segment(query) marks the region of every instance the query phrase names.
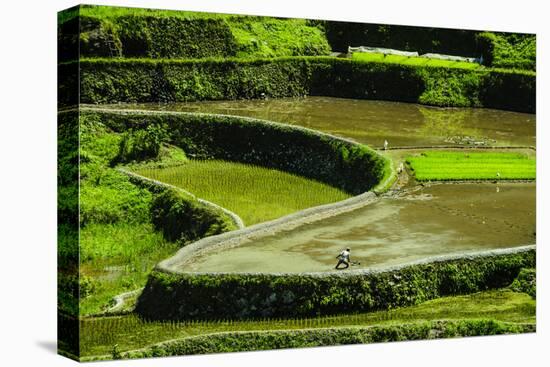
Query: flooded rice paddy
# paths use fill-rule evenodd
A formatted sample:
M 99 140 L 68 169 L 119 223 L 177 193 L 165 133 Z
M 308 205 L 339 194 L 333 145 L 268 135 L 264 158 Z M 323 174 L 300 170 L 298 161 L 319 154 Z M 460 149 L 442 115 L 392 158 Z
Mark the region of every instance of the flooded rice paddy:
M 461 145 L 489 145 L 506 146 L 511 145 L 534 146 L 536 141 L 535 115 L 515 112 L 488 109 L 460 108 L 438 108 L 406 103 L 321 97 L 296 98 L 263 100 L 212 101 L 160 104 L 152 103 L 146 104 L 102 105 L 101 108 L 121 108 L 226 114 L 258 118 L 302 126 L 353 139 L 358 142 L 377 147 L 383 146 L 384 140 L 388 140 L 390 146 Z
M 408 192 L 400 195 L 383 197 L 377 202 L 364 208 L 255 240 L 235 248 L 210 252 L 196 259 L 190 264 L 181 264 L 181 270 L 211 272 L 300 272 L 332 270 L 336 263 L 336 255 L 344 248 L 351 247 L 352 260 L 362 263 L 352 268 L 377 268 L 407 263 L 434 256 L 525 245 L 535 243 L 536 208 L 535 183 L 469 183 L 408 187 Z M 532 114 L 486 109 L 458 108 L 436 108 L 413 104 L 391 102 L 314 97 L 292 99 L 194 102 L 190 103 L 112 105 L 101 108 L 136 109 L 211 113 L 245 116 L 303 126 L 348 138 L 379 148 L 387 139 L 391 147 L 408 146 L 536 146 L 536 117 Z M 386 152 L 393 158 L 401 161 L 407 151 Z
M 386 197 L 367 207 L 283 232 L 230 249 L 210 253 L 181 268 L 187 271 L 295 272 L 332 270 L 336 263 L 335 257 L 343 248 L 350 247 L 353 260 L 362 263 L 352 268 L 375 268 L 402 264 L 428 257 L 462 252 L 511 247 L 535 243 L 535 183 L 514 183 L 488 184 L 441 184 L 429 186 L 399 197 Z

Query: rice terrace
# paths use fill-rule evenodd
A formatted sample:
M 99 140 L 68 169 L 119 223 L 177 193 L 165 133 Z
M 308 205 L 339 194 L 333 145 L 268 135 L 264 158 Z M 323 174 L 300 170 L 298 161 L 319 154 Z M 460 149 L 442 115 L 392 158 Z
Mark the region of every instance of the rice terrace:
M 418 27 L 81 5 L 58 13 L 59 98 L 58 129 L 58 353 L 80 361 L 150 357 L 534 332 L 536 328 L 536 74 L 535 35 L 527 34 Z

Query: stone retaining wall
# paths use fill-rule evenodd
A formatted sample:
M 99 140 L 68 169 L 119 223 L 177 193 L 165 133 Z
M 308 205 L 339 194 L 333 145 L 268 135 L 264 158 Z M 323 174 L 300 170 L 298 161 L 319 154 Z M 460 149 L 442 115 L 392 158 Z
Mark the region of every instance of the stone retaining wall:
M 443 296 L 465 294 L 507 286 L 516 278 L 522 268 L 535 268 L 536 249 L 534 245 L 523 247 L 441 256 L 399 266 L 376 270 L 366 269 L 309 273 L 198 273 L 186 272 L 177 266 L 187 254 L 181 252 L 173 258 L 160 263 L 150 276 L 147 284 L 136 305 L 136 312 L 149 319 L 168 320 L 273 317 L 299 317 L 351 312 L 365 312 L 412 305 Z

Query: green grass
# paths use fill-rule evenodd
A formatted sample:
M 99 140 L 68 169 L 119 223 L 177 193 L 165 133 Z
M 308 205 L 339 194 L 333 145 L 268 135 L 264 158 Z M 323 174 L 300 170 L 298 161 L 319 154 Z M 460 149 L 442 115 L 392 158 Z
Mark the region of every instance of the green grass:
M 141 175 L 180 187 L 192 193 L 198 197 L 213 202 L 234 212 L 242 218 L 246 225 L 249 225 L 275 219 L 306 208 L 342 200 L 351 197 L 345 192 L 325 184 L 281 171 L 250 165 L 221 161 L 196 161 L 170 168 L 155 169 L 147 168 L 135 170 Z
M 436 59 L 432 59 L 425 57 L 420 57 L 393 55 L 385 55 L 381 53 L 353 53 L 352 58 L 353 60 L 365 62 L 376 62 L 398 64 L 420 66 L 422 66 L 452 68 L 456 68 L 472 70 L 482 68 L 482 66 L 476 63 L 465 62 L 461 61 L 453 61 Z
M 276 319 L 241 321 L 225 320 L 220 321 L 170 322 L 146 322 L 134 315 L 89 319 L 81 321 L 82 354 L 85 356 L 109 354 L 116 343 L 120 351 L 133 350 L 166 340 L 220 332 L 239 331 L 301 329 L 349 326 L 365 326 L 385 324 L 398 324 L 428 320 L 490 319 L 518 323 L 535 323 L 536 307 L 535 300 L 525 293 L 518 293 L 507 290 L 495 290 L 469 295 L 440 298 L 414 306 L 379 312 L 298 319 Z
M 81 275 L 87 277 L 92 291 L 89 296 L 81 297 L 80 304 L 80 314 L 85 315 L 102 311 L 110 304 L 113 297 L 124 292 L 130 291 L 144 286 L 149 273 L 158 262 L 174 254 L 180 245 L 165 240 L 161 233 L 154 231 L 150 223 L 132 224 L 123 222 L 114 224 L 91 224 L 83 228 L 81 232 Z
M 259 57 L 294 56 L 305 55 L 328 55 L 331 50 L 323 30 L 311 25 L 304 19 L 264 17 L 228 14 L 153 9 L 84 5 L 80 8 L 80 16 L 98 19 L 106 26 L 118 27 L 117 18 L 127 16 L 163 18 L 175 18 L 184 20 L 207 19 L 217 19 L 228 25 L 237 46 L 235 56 L 240 58 Z M 62 24 L 79 15 L 78 9 L 72 11 L 58 13 L 58 23 Z M 197 44 L 196 47 L 205 47 L 205 45 Z
M 86 295 L 79 300 L 81 315 L 100 312 L 110 305 L 112 297 L 121 293 L 143 287 L 150 271 L 156 263 L 173 254 L 181 245 L 165 240 L 161 232 L 155 231 L 150 221 L 150 209 L 153 196 L 150 192 L 131 183 L 128 177 L 112 168 L 111 163 L 118 154 L 120 135 L 109 130 L 102 124 L 88 116 L 81 116 L 80 214 L 80 246 L 79 250 L 81 286 L 85 278 Z M 156 166 L 186 162 L 185 154 L 178 148 L 171 146 L 163 146 L 158 158 L 141 164 Z M 72 252 L 67 249 L 67 257 Z M 71 245 L 60 243 L 64 247 Z M 62 247 L 60 253 L 65 254 Z
M 536 35 L 532 34 L 500 33 L 484 32 L 478 35 L 479 41 L 486 44 L 492 51 L 490 63 L 492 67 L 501 68 L 505 68 L 521 70 L 536 70 Z
M 185 11 L 177 10 L 152 9 L 144 8 L 139 8 L 111 6 L 87 5 L 83 5 L 78 9 L 68 12 L 66 11 L 58 13 L 58 21 L 60 25 L 79 15 L 101 19 L 113 19 L 124 16 L 144 16 L 167 17 L 179 18 L 188 20 L 197 19 L 205 19 L 220 18 L 225 19 L 236 16 L 229 14 Z
M 315 27 L 308 26 L 306 21 L 302 19 L 276 19 L 267 17 L 263 18 L 234 17 L 228 20 L 229 25 L 237 43 L 238 47 L 236 56 L 240 58 L 253 57 L 270 57 L 289 56 L 312 55 L 328 55 L 330 52 L 330 47 L 325 37 L 321 30 Z
M 414 173 L 416 179 L 420 181 L 433 180 L 438 180 L 442 181 L 451 180 L 487 180 L 528 179 L 536 179 L 536 160 L 525 154 L 504 152 L 466 152 L 444 151 L 433 151 L 431 152 L 424 152 L 417 156 L 410 156 L 405 159 L 410 166 Z

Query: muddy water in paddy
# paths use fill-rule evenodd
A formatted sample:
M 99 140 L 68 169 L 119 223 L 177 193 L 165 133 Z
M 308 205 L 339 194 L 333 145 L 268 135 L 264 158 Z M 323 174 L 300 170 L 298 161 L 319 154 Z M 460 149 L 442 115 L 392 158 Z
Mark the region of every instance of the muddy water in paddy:
M 195 259 L 193 264 L 182 266 L 182 270 L 197 271 L 251 271 L 291 272 L 332 270 L 336 261 L 335 257 L 344 247 L 352 247 L 352 260 L 361 262 L 360 268 L 374 268 L 405 263 L 427 257 L 469 251 L 518 246 L 535 243 L 535 184 L 468 184 L 434 185 L 398 198 L 387 197 L 368 207 L 247 243 L 239 247 L 211 253 Z M 315 97 L 292 99 L 196 102 L 190 103 L 102 105 L 101 108 L 160 110 L 171 111 L 215 113 L 252 117 L 303 126 L 341 136 L 379 148 L 386 138 L 392 146 L 451 145 L 474 141 L 485 145 L 508 146 L 535 146 L 536 115 L 488 109 L 456 108 L 436 108 L 406 103 Z
M 362 262 L 357 268 L 374 268 L 401 264 L 427 257 L 462 252 L 511 247 L 535 243 L 535 184 L 528 183 L 504 184 L 455 184 L 433 185 L 400 197 L 386 197 L 374 204 L 361 209 L 250 242 L 239 247 L 210 253 L 181 268 L 190 271 L 234 271 L 257 272 L 262 271 L 279 272 L 330 271 L 336 263 L 335 257 L 344 247 L 352 247 L 352 260 Z
M 187 103 L 103 105 L 102 108 L 121 108 L 213 113 L 247 116 L 303 126 L 345 137 L 374 146 L 381 146 L 386 138 L 392 146 L 445 145 L 472 140 L 491 145 L 535 145 L 535 115 L 499 110 L 463 108 L 437 108 L 405 103 L 332 98 L 328 97 L 308 97 L 302 98 L 263 100 L 210 101 Z

